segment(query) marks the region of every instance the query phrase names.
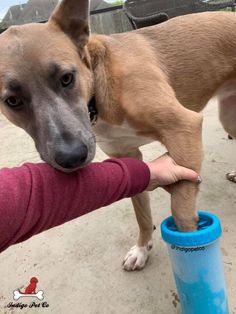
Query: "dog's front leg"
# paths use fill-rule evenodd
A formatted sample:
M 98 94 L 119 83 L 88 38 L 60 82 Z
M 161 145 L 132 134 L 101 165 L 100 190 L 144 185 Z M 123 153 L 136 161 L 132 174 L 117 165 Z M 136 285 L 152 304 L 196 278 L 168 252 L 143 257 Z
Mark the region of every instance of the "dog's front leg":
M 139 235 L 138 239 L 137 244 L 130 249 L 124 259 L 123 264 L 124 269 L 128 271 L 135 270 L 139 270 L 144 268 L 149 256 L 149 252 L 152 247 L 152 234 L 154 229 L 153 225 L 150 205 L 150 201 L 148 192 L 144 192 L 139 194 L 132 198 L 132 201 L 135 212 L 136 217 L 139 227 Z
M 149 196 L 148 192 L 144 192 L 139 194 L 132 198 L 132 201 L 139 227 L 139 234 L 137 244 L 130 249 L 126 255 L 123 262 L 123 268 L 128 271 L 134 270 L 138 270 L 143 269 L 148 259 L 149 252 L 152 247 L 152 239 L 153 227 Z M 120 145 L 115 145 L 107 150 L 107 147 L 101 144 L 99 144 L 103 151 L 107 153 L 111 157 L 115 157 L 119 158 L 124 157 L 130 157 L 142 160 L 142 154 L 138 148 L 130 149 L 126 147 L 122 150 Z M 119 153 L 115 152 L 119 150 Z
M 170 86 L 166 82 L 160 79 L 157 83 L 155 87 L 151 84 L 147 84 L 140 89 L 142 93 L 138 94 L 138 90 L 134 93 L 131 88 L 124 93 L 123 98 L 124 105 L 123 106 L 126 111 L 126 115 L 130 123 L 139 130 L 141 134 L 154 138 L 164 144 L 172 158 L 180 165 L 194 170 L 199 173 L 200 172 L 202 157 L 202 115 L 193 111 L 191 111 L 182 106 L 176 98 L 175 94 Z M 197 223 L 197 218 L 195 205 L 198 188 L 197 184 L 185 181 L 182 181 L 175 185 L 172 192 L 171 199 L 171 209 L 176 223 L 179 230 L 184 231 L 191 231 L 196 229 Z M 139 81 L 135 85 L 141 85 Z M 135 98 L 135 102 L 129 101 Z
M 168 125 L 161 130 L 163 144 L 165 145 L 171 156 L 178 164 L 192 169 L 199 173 L 200 172 L 202 157 L 202 115 L 191 111 L 179 106 L 178 109 L 174 116 L 174 126 L 168 127 Z M 178 229 L 182 231 L 191 231 L 196 230 L 197 221 L 198 219 L 195 206 L 198 189 L 198 185 L 194 183 L 185 181 L 182 181 L 174 186 L 171 197 L 171 210 Z
M 143 269 L 147 261 L 149 254 L 150 249 L 151 251 L 152 245 L 152 239 L 153 227 L 151 211 L 149 195 L 147 191 L 139 194 L 132 198 L 133 207 L 134 207 L 136 217 L 139 227 L 139 234 L 137 244 L 131 248 L 124 259 L 123 264 L 124 269 L 128 271 L 134 270 L 138 270 Z M 138 148 L 130 152 L 125 156 L 136 158 L 142 160 L 142 154 Z
M 136 76 L 136 81 L 131 83 L 141 87 L 135 91 L 128 86 L 123 95 L 123 107 L 129 122 L 138 129 L 141 134 L 152 137 L 164 144 L 170 155 L 179 165 L 190 168 L 199 173 L 200 172 L 202 157 L 202 115 L 193 111 L 187 109 L 180 104 L 171 86 L 167 83 L 164 75 L 159 71 L 152 70 L 152 81 L 148 79 L 148 84 L 144 85 L 145 81 L 140 82 Z M 175 185 L 172 192 L 171 199 L 171 207 L 173 216 L 179 230 L 184 231 L 190 231 L 195 230 L 197 225 L 196 202 L 196 198 L 198 190 L 198 185 L 187 181 L 182 181 Z M 155 75 L 157 76 L 155 81 Z
M 123 262 L 123 268 L 128 271 L 137 270 L 143 269 L 145 266 L 149 256 L 149 252 L 152 247 L 152 234 L 154 229 L 153 225 L 150 205 L 150 201 L 148 192 L 144 192 L 139 194 L 134 197 L 132 197 L 132 201 L 135 212 L 136 217 L 139 227 L 139 234 L 137 244 L 130 249 L 126 255 Z

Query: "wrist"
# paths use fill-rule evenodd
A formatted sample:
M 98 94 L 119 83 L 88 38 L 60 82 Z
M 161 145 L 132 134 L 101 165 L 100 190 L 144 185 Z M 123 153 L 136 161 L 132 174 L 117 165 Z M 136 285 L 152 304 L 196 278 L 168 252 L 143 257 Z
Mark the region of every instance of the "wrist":
M 110 159 L 110 161 L 121 163 L 126 167 L 127 173 L 129 173 L 130 180 L 130 196 L 133 196 L 146 190 L 148 185 L 149 185 L 150 179 L 150 170 L 146 163 L 140 160 L 132 158 L 126 157 L 122 157 L 124 158 L 116 159 Z
M 150 178 L 149 183 L 147 187 L 147 190 L 152 190 L 161 186 L 161 185 L 156 174 L 157 170 L 156 172 L 156 165 L 154 166 L 152 162 L 148 162 L 150 163 L 146 163 L 147 166 L 149 170 L 150 174 Z

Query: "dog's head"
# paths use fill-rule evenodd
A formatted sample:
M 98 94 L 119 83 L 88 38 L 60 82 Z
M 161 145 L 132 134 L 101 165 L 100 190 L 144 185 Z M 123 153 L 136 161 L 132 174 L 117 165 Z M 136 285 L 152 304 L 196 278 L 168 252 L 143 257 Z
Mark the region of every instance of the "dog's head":
M 88 16 L 89 12 L 89 0 L 62 0 L 46 24 L 31 24 L 11 27 L 0 36 L 0 104 L 1 112 L 12 122 L 26 131 L 34 140 L 37 149 L 42 159 L 59 169 L 65 171 L 71 171 L 90 162 L 93 158 L 95 153 L 95 142 L 90 123 L 87 106 L 93 92 L 93 82 L 89 58 L 86 46 L 89 36 Z

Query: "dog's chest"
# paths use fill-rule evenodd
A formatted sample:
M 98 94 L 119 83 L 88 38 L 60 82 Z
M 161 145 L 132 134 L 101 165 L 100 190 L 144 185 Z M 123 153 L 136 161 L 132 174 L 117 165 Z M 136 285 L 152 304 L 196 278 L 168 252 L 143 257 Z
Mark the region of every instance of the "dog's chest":
M 112 125 L 107 123 L 100 119 L 98 119 L 97 123 L 94 127 L 95 132 L 98 145 L 99 145 L 104 152 L 110 155 L 117 154 L 125 155 L 129 153 L 133 149 L 146 144 L 151 143 L 153 139 L 139 135 L 135 129 L 131 127 L 127 121 L 124 122 L 120 125 Z

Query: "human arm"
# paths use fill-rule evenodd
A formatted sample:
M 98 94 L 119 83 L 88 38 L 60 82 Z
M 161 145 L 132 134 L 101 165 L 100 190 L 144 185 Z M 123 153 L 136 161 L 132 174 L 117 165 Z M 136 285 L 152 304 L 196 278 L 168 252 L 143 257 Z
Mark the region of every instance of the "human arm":
M 141 161 L 129 158 L 115 159 L 111 159 L 101 163 L 93 163 L 70 174 L 66 174 L 58 171 L 46 164 L 26 164 L 20 167 L 0 170 L 0 252 L 13 244 L 21 242 L 40 232 L 59 225 L 83 215 L 103 206 L 106 206 L 122 198 L 134 196 L 146 189 L 152 189 L 157 186 L 168 185 L 182 179 L 189 179 L 197 183 L 197 174 L 184 168 L 179 172 L 179 167 L 175 164 L 170 165 L 170 157 L 166 156 L 158 159 L 150 163 L 146 164 Z
M 25 240 L 38 233 L 76 218 L 103 206 L 108 205 L 122 198 L 129 197 L 134 195 L 144 190 L 148 184 L 150 176 L 148 167 L 140 161 L 127 158 L 122 159 L 114 159 L 99 163 L 93 163 L 71 174 L 66 174 L 58 171 L 46 164 L 26 164 L 20 167 L 0 170 L 0 251 L 2 251 L 11 245 Z

